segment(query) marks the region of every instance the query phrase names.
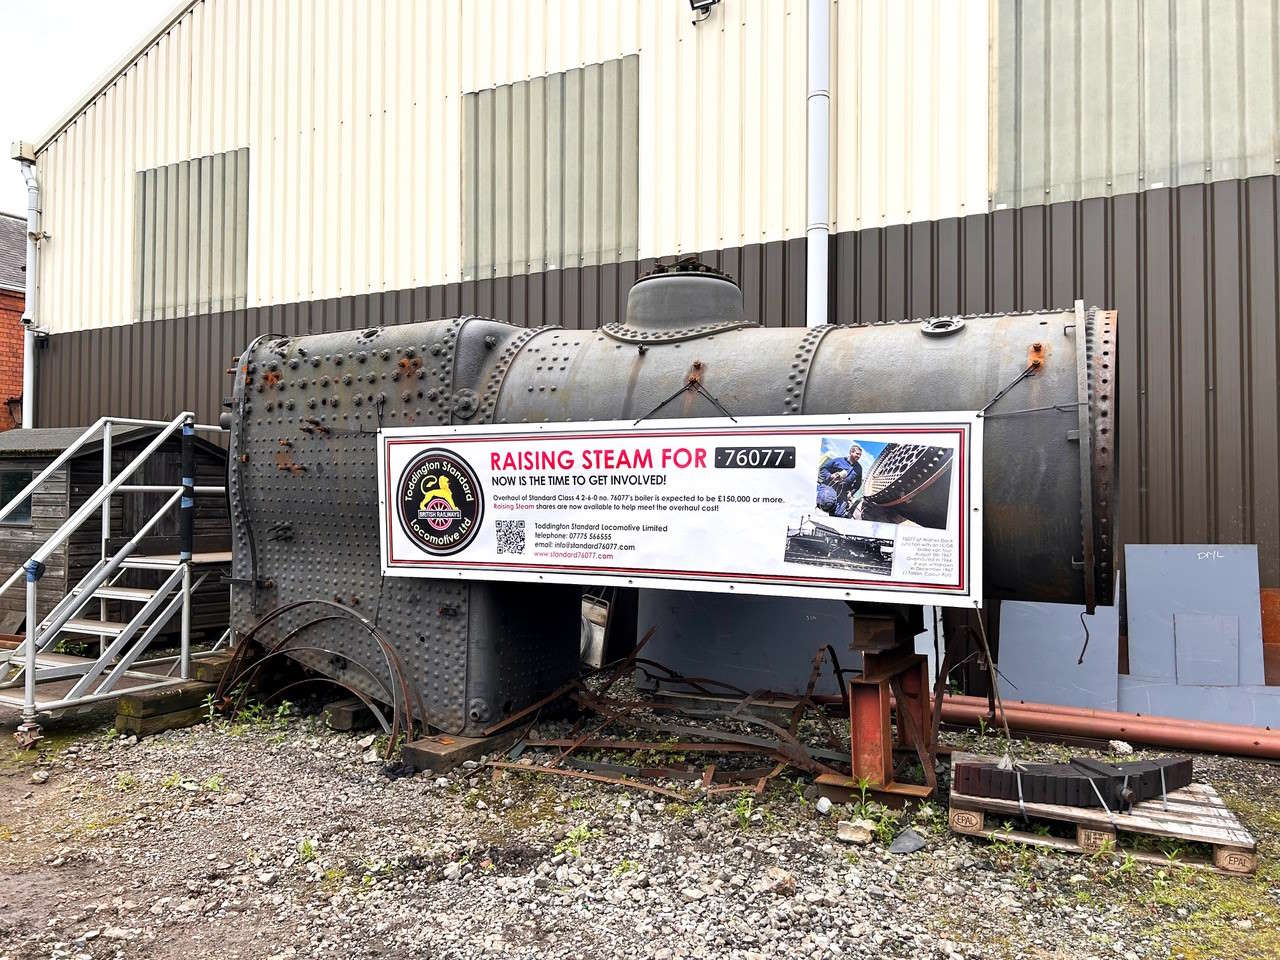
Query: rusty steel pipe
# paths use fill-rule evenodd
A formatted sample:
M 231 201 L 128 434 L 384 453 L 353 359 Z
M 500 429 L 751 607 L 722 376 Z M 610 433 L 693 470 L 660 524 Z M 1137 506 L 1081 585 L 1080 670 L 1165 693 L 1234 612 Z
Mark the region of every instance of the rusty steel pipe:
M 1103 740 L 1120 739 L 1139 744 L 1205 752 L 1224 753 L 1268 759 L 1280 759 L 1280 731 L 1238 725 L 1212 724 L 1181 719 L 1019 702 L 1003 706 L 1010 730 L 1084 737 Z M 974 725 L 989 719 L 989 707 L 986 698 L 947 695 L 943 701 L 942 720 L 948 723 Z
M 1095 709 L 1014 699 L 1002 698 L 1006 708 L 1020 708 L 1038 712 L 1088 718 L 1096 718 L 1099 714 L 1110 715 L 1111 711 L 1100 711 Z M 1211 721 L 1185 721 L 1180 718 L 1171 718 L 1151 714 L 1116 712 L 1116 716 L 1164 723 L 1172 720 L 1183 722 L 1193 722 L 1200 728 L 1230 733 L 1245 729 L 1272 729 L 1268 727 L 1255 727 Z M 948 695 L 958 703 L 988 705 L 987 697 L 981 697 L 962 695 Z

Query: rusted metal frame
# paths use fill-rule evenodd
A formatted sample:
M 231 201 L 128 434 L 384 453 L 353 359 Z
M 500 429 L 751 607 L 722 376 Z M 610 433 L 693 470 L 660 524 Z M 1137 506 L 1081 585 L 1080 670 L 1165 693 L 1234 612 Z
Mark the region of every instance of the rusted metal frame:
M 622 659 L 615 668 L 612 673 L 604 682 L 598 692 L 598 696 L 604 696 L 608 691 L 625 673 L 634 668 L 639 653 L 648 643 L 656 631 L 656 626 L 651 626 L 642 637 L 628 656 Z
M 828 644 L 826 648 L 830 657 L 832 669 L 836 680 L 836 685 L 840 692 L 841 700 L 846 716 L 849 708 L 848 697 L 848 691 L 844 679 L 845 670 L 841 666 L 834 645 Z M 813 694 L 808 698 L 813 699 Z
M 788 764 L 780 762 L 757 780 L 750 792 L 757 796 L 762 795 L 768 783 L 782 772 Z M 745 792 L 741 787 L 732 785 L 706 787 L 708 796 L 724 793 L 741 793 Z
M 665 779 L 700 782 L 705 789 L 712 783 L 738 783 L 746 781 L 756 781 L 769 775 L 777 765 L 736 769 L 723 769 L 712 763 L 702 770 L 667 767 L 645 767 L 622 764 L 615 764 L 572 758 L 568 762 L 571 768 L 616 776 L 624 776 L 654 779 Z
M 579 748 L 591 750 L 616 750 L 622 752 L 644 751 L 665 752 L 755 753 L 760 753 L 762 749 L 740 743 L 720 742 L 703 742 L 681 741 L 670 742 L 598 739 L 584 741 Z M 531 739 L 526 741 L 526 746 L 531 748 L 552 747 L 565 747 L 577 741 L 565 738 Z
M 930 738 L 936 752 L 939 736 L 942 714 L 943 697 L 946 693 L 949 674 L 953 668 L 952 663 L 955 651 L 952 643 L 944 643 L 944 649 L 938 674 L 934 683 L 930 725 Z
M 745 725 L 754 723 L 764 726 L 779 735 L 781 739 L 774 742 L 771 749 L 791 760 L 803 769 L 819 772 L 811 765 L 817 762 L 810 759 L 806 747 L 781 727 L 755 717 L 742 717 L 737 720 Z M 653 724 L 648 727 L 682 735 L 703 735 L 719 737 L 730 736 L 726 731 L 676 725 Z M 628 703 L 627 707 L 676 712 L 670 705 L 651 701 Z M 616 717 L 634 726 L 645 728 L 645 723 L 633 718 Z M 586 704 L 589 708 L 602 712 L 605 704 L 602 700 Z M 703 715 L 721 717 L 719 712 L 708 712 Z
M 840 739 L 825 712 L 819 708 L 814 699 L 816 684 L 821 672 L 821 666 L 826 656 L 830 657 L 837 685 L 841 690 L 845 708 L 848 709 L 848 700 L 842 677 L 843 672 L 839 666 L 834 646 L 827 644 L 815 653 L 810 679 L 807 684 L 805 696 L 793 708 L 791 731 L 795 735 L 803 716 L 812 708 L 826 728 L 828 736 L 828 745 L 835 748 L 840 746 Z
M 586 741 L 596 736 L 610 724 L 610 719 L 605 717 L 592 729 L 577 737 L 552 760 L 549 765 L 553 767 L 559 766 Z
M 826 656 L 826 647 L 822 646 L 816 652 L 812 661 L 811 670 L 804 697 L 796 703 L 792 710 L 791 721 L 789 727 L 789 733 L 794 737 L 798 730 L 802 717 L 812 704 L 812 697 L 816 688 L 816 683 Z
M 371 698 L 357 690 L 354 686 L 332 677 L 322 674 L 317 674 L 290 683 L 270 694 L 268 700 L 283 697 L 289 690 L 309 684 L 318 683 L 325 683 L 334 685 L 347 692 L 359 700 L 373 713 L 384 732 L 389 732 L 390 725 L 380 710 Z M 311 648 L 322 653 L 327 653 L 344 656 L 334 651 L 318 648 Z M 356 661 L 347 659 L 352 663 L 363 666 Z
M 375 625 L 353 609 L 335 601 L 313 598 L 279 605 L 259 619 L 241 638 L 241 643 L 246 645 L 270 622 L 288 612 L 309 605 L 319 606 L 338 611 L 338 617 L 354 621 L 370 635 L 382 654 L 392 681 L 392 731 L 389 737 L 386 756 L 391 756 L 398 741 L 399 708 L 395 696 L 396 680 L 399 684 L 408 737 L 412 735 L 414 723 L 413 702 L 403 666 L 396 650 Z M 282 652 L 286 643 L 304 629 L 317 622 L 336 617 L 332 614 L 325 617 L 319 617 L 292 630 L 272 646 L 270 653 Z M 230 674 L 224 676 L 217 689 L 217 699 L 224 699 Z M 426 716 L 419 694 L 418 699 L 419 716 Z
M 885 684 L 879 681 L 850 680 L 849 687 L 852 777 L 875 787 L 883 787 L 893 780 L 891 737 L 889 722 L 890 694 Z
M 833 769 L 816 758 L 821 757 L 843 760 L 836 752 L 811 748 L 786 734 L 782 729 L 765 721 L 756 721 L 784 735 L 782 741 L 771 741 L 761 738 L 735 734 L 721 729 L 651 722 L 628 716 L 608 703 L 588 695 L 581 700 L 584 706 L 633 727 L 680 736 L 695 736 L 740 743 L 760 748 L 790 762 L 799 769 L 815 773 L 838 773 Z M 659 704 L 649 708 L 670 709 L 669 705 Z M 623 706 L 648 706 L 646 704 Z
M 673 799 L 686 802 L 693 798 L 689 795 L 653 784 L 624 777 L 616 777 L 568 768 L 523 764 L 500 761 L 490 761 L 488 765 L 495 770 L 504 770 L 539 775 L 543 774 L 588 780 L 650 792 Z
M 728 683 L 711 678 L 701 677 L 692 677 L 682 674 L 666 665 L 659 662 L 645 658 L 635 658 L 634 663 L 656 668 L 667 674 L 666 678 L 657 678 L 685 684 L 708 696 L 721 696 L 722 694 L 704 685 L 709 684 L 721 688 L 739 696 L 747 696 L 748 692 Z M 763 692 L 757 692 L 757 696 Z
M 924 715 L 932 715 L 927 701 L 927 689 L 921 676 L 921 689 L 913 694 L 906 690 L 904 674 L 899 674 L 889 679 L 890 688 L 896 700 L 896 711 L 899 733 L 908 746 L 913 746 L 921 764 L 926 785 L 935 792 L 937 788 L 937 777 L 935 767 L 934 743 L 924 722 Z

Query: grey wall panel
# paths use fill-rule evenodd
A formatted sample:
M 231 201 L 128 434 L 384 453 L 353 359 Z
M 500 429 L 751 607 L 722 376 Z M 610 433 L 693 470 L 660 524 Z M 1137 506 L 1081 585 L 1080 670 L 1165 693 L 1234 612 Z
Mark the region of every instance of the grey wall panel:
M 995 208 L 1122 194 L 1160 186 L 1175 186 L 1274 174 L 1280 151 L 1280 81 L 1280 6 L 1272 0 L 1148 0 L 1144 2 L 997 0 L 992 77 L 993 102 L 992 201 Z
M 1280 179 L 1262 177 L 983 214 L 964 218 L 839 234 L 832 240 L 831 319 L 844 323 L 871 323 L 908 317 L 1067 307 L 1077 298 L 1119 310 L 1117 438 L 1120 541 L 1258 543 L 1262 585 L 1280 587 L 1280 459 L 1278 374 Z M 629 286 L 654 260 L 613 263 L 291 305 L 287 317 L 282 307 L 239 309 L 132 325 L 121 343 L 122 368 L 104 366 L 105 330 L 55 334 L 38 354 L 38 425 L 79 425 L 107 412 L 170 417 L 190 395 L 202 420 L 215 419 L 228 382 L 221 372 L 254 336 L 269 331 L 361 328 L 374 317 L 387 324 L 485 311 L 524 325 L 551 323 L 586 329 L 622 314 Z M 749 319 L 772 325 L 804 325 L 804 239 L 706 252 L 701 258 L 740 279 Z
M 134 316 L 141 321 L 186 317 L 205 311 L 224 312 L 245 304 L 247 285 L 248 229 L 248 148 L 237 150 L 137 172 L 135 179 L 134 276 Z
M 634 260 L 638 250 L 639 57 L 630 56 L 464 95 L 462 109 L 462 255 L 464 280 L 484 280 L 558 269 L 571 269 Z

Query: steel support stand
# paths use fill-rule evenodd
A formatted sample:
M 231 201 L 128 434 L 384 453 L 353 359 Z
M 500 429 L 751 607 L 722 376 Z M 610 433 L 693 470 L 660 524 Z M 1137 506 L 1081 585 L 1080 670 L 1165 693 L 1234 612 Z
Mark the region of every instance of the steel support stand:
M 850 648 L 863 653 L 863 675 L 849 680 L 849 695 L 852 777 L 825 775 L 817 777 L 819 791 L 840 802 L 867 794 L 888 805 L 898 807 L 910 799 L 925 799 L 936 792 L 936 740 L 933 728 L 927 657 L 914 653 L 914 637 L 924 629 L 921 608 L 875 604 L 853 605 L 854 635 Z M 922 767 L 925 784 L 902 783 L 896 779 L 895 750 L 912 750 Z M 896 702 L 897 732 L 895 737 L 891 721 Z

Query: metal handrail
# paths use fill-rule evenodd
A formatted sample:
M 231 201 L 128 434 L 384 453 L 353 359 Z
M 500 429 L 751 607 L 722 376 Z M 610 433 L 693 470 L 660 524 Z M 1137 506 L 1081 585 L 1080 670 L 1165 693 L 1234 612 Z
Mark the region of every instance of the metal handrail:
M 22 722 L 17 731 L 18 739 L 30 742 L 39 737 L 38 713 L 114 697 L 116 681 L 127 674 L 161 629 L 181 610 L 179 675 L 129 689 L 157 689 L 189 678 L 192 592 L 207 580 L 207 572 L 193 583 L 192 568 L 194 503 L 196 494 L 225 494 L 225 486 L 194 486 L 193 436 L 199 430 L 221 430 L 213 426 L 196 424 L 193 412 L 185 411 L 168 422 L 123 418 L 99 418 L 0 511 L 2 520 L 101 432 L 102 484 L 0 586 L 1 595 L 26 573 L 27 636 L 17 650 L 0 659 L 7 679 L 0 686 L 23 685 Z M 107 623 L 107 597 L 98 597 L 101 621 L 76 622 L 76 632 L 99 633 L 98 658 L 75 663 L 40 664 L 39 657 L 93 599 L 103 584 L 116 581 L 126 565 L 150 568 L 145 557 L 133 557 L 142 542 L 175 506 L 181 506 L 181 545 L 177 565 L 123 626 Z M 37 616 L 38 585 L 46 562 L 94 514 L 101 514 L 100 557 L 79 582 L 62 596 L 42 621 Z M 118 549 L 109 555 L 112 497 L 116 494 L 164 494 L 162 506 Z M 182 485 L 128 482 L 143 464 L 180 429 L 182 434 Z M 112 428 L 114 424 L 156 427 L 156 433 L 119 473 L 112 477 Z M 37 702 L 36 684 L 79 675 L 68 692 L 54 701 Z
M 109 560 L 99 563 L 68 593 L 40 624 L 39 632 L 51 638 L 71 619 L 79 613 L 91 598 L 93 593 L 120 568 L 151 530 L 180 500 L 181 491 L 177 491 Z
M 162 429 L 150 443 L 108 484 L 103 485 L 36 550 L 0 587 L 0 595 L 4 594 L 25 574 L 28 564 L 34 562 L 41 565 L 115 492 L 133 475 L 145 460 L 188 420 L 194 420 L 192 412 L 183 412 L 166 424 L 150 421 L 122 420 L 115 418 L 102 418 L 89 430 L 96 430 L 109 421 L 113 423 L 122 422 L 128 424 L 161 425 Z M 67 457 L 86 441 L 90 431 L 86 431 L 71 447 L 40 475 L 41 482 L 55 465 L 65 463 Z M 0 511 L 0 520 L 6 514 Z
M 171 493 L 182 489 L 181 485 L 160 485 L 150 484 L 148 485 L 125 485 L 119 488 L 118 492 L 125 493 Z M 222 495 L 226 493 L 226 486 L 213 486 L 204 485 L 191 488 L 195 494 L 213 494 Z
M 31 496 L 35 490 L 72 457 L 81 447 L 95 436 L 105 425 L 144 426 L 164 427 L 169 423 L 165 421 L 114 417 L 101 417 L 88 427 L 84 432 L 21 491 L 0 509 L 0 523 L 19 505 Z M 195 430 L 224 432 L 220 426 L 201 424 L 192 424 Z
M 0 523 L 10 514 L 9 513 L 31 496 L 33 492 L 64 464 L 105 425 L 108 418 L 102 417 L 90 426 L 61 454 L 56 458 L 17 495 L 0 509 Z

